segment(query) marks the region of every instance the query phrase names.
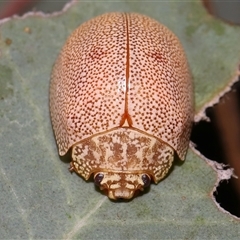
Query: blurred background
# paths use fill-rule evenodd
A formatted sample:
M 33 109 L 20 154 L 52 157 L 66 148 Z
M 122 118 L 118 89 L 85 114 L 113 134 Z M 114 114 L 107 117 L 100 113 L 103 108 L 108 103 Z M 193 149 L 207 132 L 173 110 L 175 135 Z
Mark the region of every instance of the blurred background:
M 0 0 L 0 19 L 6 18 L 15 14 L 21 15 L 29 11 L 42 11 L 48 13 L 61 10 L 66 3 L 71 0 L 50 0 L 52 1 L 46 0 Z M 232 0 L 234 1 L 224 0 L 221 1 L 217 0 L 201 0 L 210 13 L 230 23 L 240 24 L 240 0 Z M 158 0 L 159 3 L 163 0 Z
M 203 2 L 205 6 L 211 14 L 220 18 L 230 23 L 240 24 L 240 0 L 231 0 L 233 1 L 225 0 L 203 0 Z
M 50 13 L 56 11 L 60 11 L 69 0 L 50 0 L 52 1 L 46 0 L 0 0 L 0 19 L 1 19 L 15 15 L 13 14 L 22 15 L 27 12 L 32 11 L 42 11 L 46 13 Z

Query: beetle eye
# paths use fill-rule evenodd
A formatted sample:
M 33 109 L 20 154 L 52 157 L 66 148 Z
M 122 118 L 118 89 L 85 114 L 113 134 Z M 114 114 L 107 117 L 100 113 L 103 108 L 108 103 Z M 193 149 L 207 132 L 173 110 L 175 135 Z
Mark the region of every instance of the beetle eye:
M 142 178 L 144 184 L 144 188 L 148 187 L 149 186 L 151 182 L 151 178 L 146 174 L 144 174 L 143 173 Z
M 102 173 L 98 173 L 94 178 L 94 182 L 96 186 L 100 186 L 101 182 L 104 177 L 104 174 Z

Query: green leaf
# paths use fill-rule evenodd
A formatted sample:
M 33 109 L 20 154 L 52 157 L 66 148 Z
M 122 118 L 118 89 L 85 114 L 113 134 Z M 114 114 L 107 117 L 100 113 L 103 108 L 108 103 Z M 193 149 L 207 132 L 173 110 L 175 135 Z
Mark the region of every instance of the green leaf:
M 208 15 L 202 6 L 201 1 L 170 1 L 158 2 L 146 1 L 137 3 L 130 1 L 89 2 L 85 1 L 74 5 L 61 14 L 49 15 L 34 13 L 20 18 L 16 17 L 1 23 L 0 28 L 0 192 L 1 217 L 0 222 L 0 238 L 55 239 L 65 238 L 96 239 L 238 239 L 240 234 L 239 221 L 218 208 L 212 197 L 212 192 L 218 180 L 218 174 L 210 164 L 190 149 L 185 164 L 175 164 L 169 176 L 157 185 L 152 185 L 150 191 L 128 202 L 113 202 L 97 190 L 92 182 L 86 182 L 75 174 L 69 174 L 68 164 L 59 159 L 50 121 L 49 112 L 49 81 L 52 66 L 67 36 L 84 21 L 108 11 L 132 11 L 146 14 L 168 26 L 181 40 L 186 50 L 193 75 L 195 87 L 195 99 L 197 112 L 221 93 L 235 76 L 240 57 L 240 27 L 230 26 Z

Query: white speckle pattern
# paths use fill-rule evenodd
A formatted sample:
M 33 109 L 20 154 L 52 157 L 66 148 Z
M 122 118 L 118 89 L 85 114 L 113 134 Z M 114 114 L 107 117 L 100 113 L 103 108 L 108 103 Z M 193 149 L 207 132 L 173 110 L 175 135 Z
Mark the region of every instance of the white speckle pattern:
M 87 180 L 92 173 L 95 175 L 100 171 L 106 172 L 100 189 L 109 189 L 109 198 L 131 198 L 136 189 L 142 190 L 143 184 L 142 173 L 149 174 L 156 183 L 165 176 L 172 164 L 174 150 L 183 161 L 188 147 L 193 115 L 193 87 L 185 53 L 177 37 L 166 27 L 154 20 L 146 16 L 134 13 L 108 13 L 95 18 L 83 24 L 72 33 L 63 48 L 53 68 L 50 87 L 50 109 L 53 127 L 60 155 L 64 155 L 73 146 L 71 168 Z M 138 155 L 137 159 L 129 158 L 126 149 L 122 149 L 126 156 L 121 155 L 128 167 L 123 164 L 119 169 L 119 163 L 115 156 L 113 161 L 109 158 L 111 143 L 121 141 L 112 136 L 112 142 L 102 148 L 108 153 L 104 155 L 97 150 L 89 157 L 89 151 L 98 136 L 107 137 L 115 131 L 119 134 L 123 132 L 128 134 L 132 142 L 131 146 L 136 146 L 135 137 L 142 135 L 158 144 L 158 148 L 154 148 L 156 154 L 160 156 L 162 160 L 158 161 L 153 157 L 146 162 L 139 156 L 143 156 L 142 150 L 138 149 Z M 137 161 L 136 168 L 127 168 Z M 155 169 L 151 164 L 155 161 Z M 115 184 L 109 185 L 112 180 Z M 131 139 L 131 133 L 135 136 Z M 126 146 L 121 142 L 122 147 Z
M 101 182 L 101 189 L 108 189 L 108 196 L 113 199 L 120 198 L 131 198 L 137 189 L 142 190 L 144 185 L 142 178 L 143 173 L 149 176 L 157 183 L 166 176 L 172 164 L 174 157 L 174 150 L 169 146 L 163 143 L 156 138 L 142 133 L 137 130 L 132 129 L 128 127 L 120 127 L 102 134 L 98 134 L 82 141 L 73 146 L 72 154 L 73 160 L 71 163 L 71 168 L 87 180 L 88 180 L 92 173 L 101 173 L 105 176 Z
M 172 164 L 174 152 L 172 148 L 158 140 L 157 138 L 143 134 L 136 130 L 126 127 L 121 127 L 84 140 L 73 146 L 72 155 L 74 157 L 72 164 L 76 171 L 87 180 L 88 180 L 92 173 L 104 171 L 105 172 L 123 172 L 127 173 L 132 172 L 139 172 L 146 173 L 152 176 L 154 181 L 157 183 L 166 175 Z

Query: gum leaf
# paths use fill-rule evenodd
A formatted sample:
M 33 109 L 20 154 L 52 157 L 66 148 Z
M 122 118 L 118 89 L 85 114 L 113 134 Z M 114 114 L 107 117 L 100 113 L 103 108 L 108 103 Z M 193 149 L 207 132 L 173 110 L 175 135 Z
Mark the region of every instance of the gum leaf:
M 130 11 L 142 13 L 151 16 L 169 27 L 180 39 L 187 53 L 195 84 L 195 101 L 197 114 L 207 104 L 219 95 L 233 81 L 240 60 L 240 28 L 228 25 L 210 16 L 202 6 L 201 1 L 173 1 L 155 2 L 149 1 L 139 2 L 125 1 L 104 3 L 95 1 L 83 1 L 67 8 L 60 14 L 46 15 L 38 13 L 31 13 L 21 17 L 16 17 L 0 23 L 0 193 L 1 218 L 0 223 L 0 234 L 3 239 L 13 238 L 42 239 L 78 238 L 83 239 L 210 239 L 238 239 L 240 233 L 239 220 L 218 208 L 212 198 L 212 191 L 219 178 L 218 172 L 190 148 L 184 164 L 175 164 L 171 174 L 157 185 L 152 184 L 150 191 L 128 202 L 113 202 L 96 190 L 92 182 L 86 182 L 75 174 L 69 174 L 68 164 L 59 159 L 50 121 L 49 112 L 49 80 L 52 66 L 67 36 L 83 22 L 97 15 L 111 11 Z

